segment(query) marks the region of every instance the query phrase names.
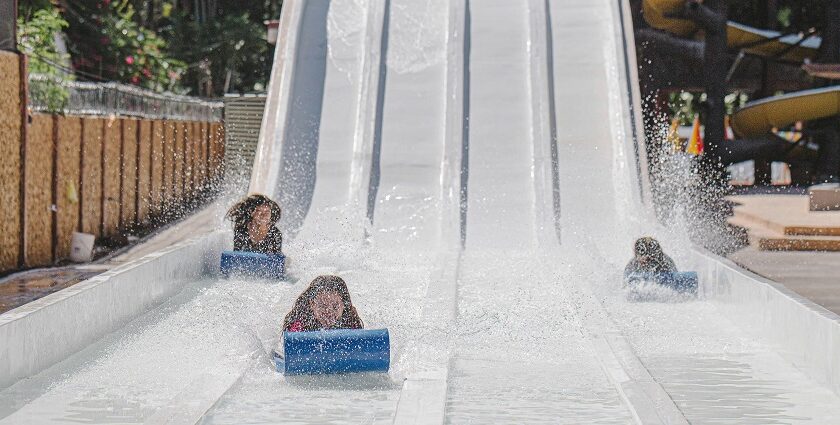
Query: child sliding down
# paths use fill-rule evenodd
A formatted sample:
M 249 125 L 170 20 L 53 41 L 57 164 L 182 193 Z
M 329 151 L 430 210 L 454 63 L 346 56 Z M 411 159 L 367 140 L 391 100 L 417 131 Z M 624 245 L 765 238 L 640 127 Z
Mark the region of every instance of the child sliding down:
M 323 275 L 316 277 L 297 299 L 292 309 L 286 316 L 284 321 L 283 330 L 290 332 L 342 329 L 363 329 L 363 323 L 352 304 L 347 286 L 343 279 L 337 276 L 329 275 Z

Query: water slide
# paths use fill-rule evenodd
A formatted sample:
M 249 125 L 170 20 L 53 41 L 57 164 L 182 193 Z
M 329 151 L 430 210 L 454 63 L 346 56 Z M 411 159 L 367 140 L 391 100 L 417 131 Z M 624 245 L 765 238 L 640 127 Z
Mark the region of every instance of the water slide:
M 801 63 L 807 59 L 812 59 L 817 55 L 821 41 L 820 37 L 809 34 L 785 34 L 775 31 L 759 29 L 731 21 L 727 25 L 727 36 L 728 44 L 731 49 L 740 50 L 753 55 Z M 700 30 L 692 21 L 676 18 L 671 15 L 684 8 L 685 0 L 643 0 L 643 11 L 645 20 L 651 27 L 669 32 L 682 37 L 693 37 Z
M 662 229 L 651 219 L 632 36 L 627 3 L 602 0 L 525 1 L 485 0 L 287 0 L 284 4 L 261 137 L 250 188 L 283 201 L 285 250 L 292 261 L 289 279 L 278 282 L 217 278 L 218 250 L 229 245 L 230 233 L 205 234 L 131 265 L 0 316 L 0 349 L 10 353 L 0 372 L 0 424 L 76 422 L 101 423 L 625 423 L 648 424 L 725 423 L 829 423 L 840 415 L 840 377 L 837 372 L 840 319 L 781 288 L 691 245 L 681 236 Z M 338 273 L 348 281 L 355 304 L 368 328 L 390 328 L 392 357 L 390 374 L 289 378 L 274 372 L 269 353 L 278 342 L 282 317 L 311 278 L 322 273 Z M 629 302 L 619 282 L 635 236 L 656 233 L 681 267 L 699 271 L 703 283 L 698 300 L 664 292 L 644 302 Z
M 817 89 L 805 90 L 767 98 L 751 102 L 736 111 L 731 118 L 733 130 L 739 138 L 758 138 L 766 136 L 775 128 L 784 128 L 798 121 L 809 121 L 834 116 L 840 114 L 840 90 L 836 86 Z M 730 21 L 727 25 L 727 36 L 729 47 L 759 56 L 801 63 L 808 59 L 813 59 L 818 54 L 821 38 L 805 34 L 791 34 L 787 35 L 774 31 L 758 29 Z M 684 6 L 685 0 L 644 0 L 643 5 L 644 16 L 647 23 L 654 28 L 666 31 L 682 37 L 692 37 L 698 30 L 697 26 L 691 21 L 674 18 L 671 14 L 678 12 Z
M 797 121 L 810 121 L 840 115 L 840 86 L 804 90 L 766 98 L 751 102 L 738 109 L 733 115 L 731 120 L 733 129 L 738 136 L 747 138 L 752 137 L 760 137 L 771 132 L 773 128 L 785 128 L 793 124 Z

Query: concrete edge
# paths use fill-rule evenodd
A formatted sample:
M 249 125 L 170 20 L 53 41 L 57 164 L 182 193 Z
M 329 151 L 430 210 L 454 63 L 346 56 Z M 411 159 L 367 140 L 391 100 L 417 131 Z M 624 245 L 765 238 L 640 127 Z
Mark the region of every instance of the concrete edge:
M 401 425 L 412 425 L 425 424 L 432 425 L 445 423 L 445 409 L 447 393 L 448 368 L 434 370 L 415 374 L 405 378 L 398 403 L 393 423 Z
M 780 354 L 812 379 L 828 387 L 840 396 L 840 316 L 795 293 L 782 285 L 744 269 L 727 259 L 721 257 L 695 246 L 689 263 L 699 274 L 701 283 L 700 292 L 705 298 L 721 302 L 732 320 L 737 323 L 743 323 L 771 343 L 781 348 Z
M 291 108 L 291 95 L 298 52 L 298 41 L 305 4 L 302 0 L 286 0 L 283 5 L 278 31 L 278 41 L 275 48 L 271 75 L 267 89 L 268 93 L 260 128 L 248 191 L 271 195 L 279 180 L 279 171 L 267 164 L 276 156 L 282 160 L 282 147 Z
M 35 375 L 83 349 L 105 335 L 118 329 L 180 291 L 188 281 L 212 273 L 219 253 L 227 241 L 226 233 L 219 231 L 203 235 L 138 259 L 65 289 L 0 315 L 0 388 L 6 388 L 19 380 Z
M 464 233 L 463 212 L 464 183 L 463 166 L 465 138 L 466 98 L 469 83 L 465 74 L 465 50 L 468 46 L 468 0 L 453 0 L 448 3 L 446 86 L 444 107 L 446 112 L 444 151 L 441 167 L 441 251 L 439 261 L 440 266 L 427 291 L 421 313 L 425 323 L 455 323 L 458 313 L 457 292 Z M 449 370 L 449 353 L 441 353 L 440 358 L 429 358 L 424 360 L 441 365 L 437 369 L 411 374 L 404 380 L 393 421 L 394 424 L 444 424 L 445 420 Z M 446 334 L 446 327 L 434 330 Z
M 202 420 L 218 403 L 221 398 L 241 382 L 247 370 L 252 368 L 257 362 L 256 358 L 251 361 L 243 363 L 239 369 L 225 373 L 205 373 L 194 379 L 164 407 L 158 410 L 143 422 L 147 425 L 199 424 Z

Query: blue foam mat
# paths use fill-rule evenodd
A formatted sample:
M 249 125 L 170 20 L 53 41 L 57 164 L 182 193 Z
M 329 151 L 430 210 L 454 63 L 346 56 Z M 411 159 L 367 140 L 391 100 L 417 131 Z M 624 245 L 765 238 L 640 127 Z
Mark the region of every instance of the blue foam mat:
M 697 293 L 699 283 L 699 279 L 696 272 L 675 272 L 671 273 L 632 273 L 625 277 L 627 284 L 631 286 L 635 285 L 641 282 L 654 282 L 660 285 L 668 287 L 676 291 L 686 293 Z
M 278 279 L 283 277 L 285 273 L 285 256 L 281 255 L 270 255 L 258 253 L 237 251 L 223 251 L 221 255 L 220 266 L 220 271 L 223 276 L 229 276 L 233 274 L 239 274 Z
M 388 372 L 390 364 L 390 345 L 388 329 L 364 330 L 355 330 L 343 329 L 335 330 L 304 332 L 284 332 L 283 354 L 273 352 L 273 358 L 277 370 L 287 375 L 321 374 L 372 372 Z

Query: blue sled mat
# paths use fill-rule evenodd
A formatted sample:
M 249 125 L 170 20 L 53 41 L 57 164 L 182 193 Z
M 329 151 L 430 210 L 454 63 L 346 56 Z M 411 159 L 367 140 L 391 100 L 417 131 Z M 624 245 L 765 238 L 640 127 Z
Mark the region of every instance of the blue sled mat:
M 308 332 L 284 332 L 283 355 L 275 351 L 273 356 L 277 371 L 289 375 L 324 374 L 370 372 L 388 372 L 390 364 L 390 351 L 389 334 L 387 329 L 367 330 L 355 330 L 344 329 Z
M 221 255 L 220 268 L 221 274 L 226 277 L 236 274 L 275 279 L 280 279 L 284 277 L 285 271 L 285 256 L 281 255 L 269 255 L 258 253 L 235 251 L 223 251 Z
M 696 294 L 698 289 L 699 280 L 696 272 L 675 272 L 673 273 L 633 273 L 627 276 L 625 280 L 630 287 L 642 282 L 652 282 L 672 289 L 678 292 L 685 293 L 691 293 Z

